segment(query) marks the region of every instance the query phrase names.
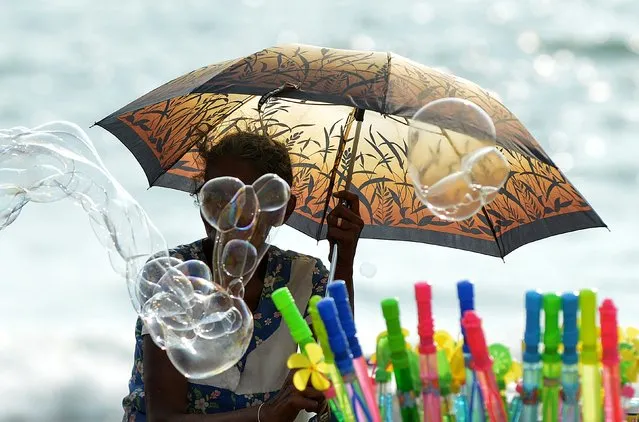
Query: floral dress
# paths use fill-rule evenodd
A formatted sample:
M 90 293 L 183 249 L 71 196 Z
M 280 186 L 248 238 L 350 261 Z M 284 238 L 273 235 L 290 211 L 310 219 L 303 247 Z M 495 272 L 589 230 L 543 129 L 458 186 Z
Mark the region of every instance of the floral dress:
M 300 258 L 311 261 L 312 274 L 306 274 L 305 280 L 309 280 L 312 284 L 307 290 L 310 294 L 306 301 L 313 295 L 324 296 L 329 273 L 320 261 L 291 251 L 284 251 L 272 246 L 267 253 L 267 267 L 265 280 L 258 306 L 254 315 L 254 330 L 253 337 L 244 356 L 235 366 L 241 375 L 244 371 L 248 356 L 277 331 L 281 323 L 281 315 L 270 298 L 273 291 L 288 285 L 291 278 L 294 262 Z M 220 413 L 258 405 L 277 394 L 278 390 L 247 394 L 238 394 L 230 389 L 188 382 L 188 405 L 187 412 L 206 414 Z M 129 383 L 129 394 L 122 400 L 125 413 L 123 422 L 137 422 L 146 421 L 143 375 L 143 336 L 145 332 L 142 321 L 138 318 L 135 330 L 136 341 L 132 374 Z M 180 246 L 170 251 L 171 255 L 184 261 L 194 259 L 206 262 L 202 246 L 202 239 L 190 244 Z M 286 359 L 289 355 L 282 355 L 281 359 Z

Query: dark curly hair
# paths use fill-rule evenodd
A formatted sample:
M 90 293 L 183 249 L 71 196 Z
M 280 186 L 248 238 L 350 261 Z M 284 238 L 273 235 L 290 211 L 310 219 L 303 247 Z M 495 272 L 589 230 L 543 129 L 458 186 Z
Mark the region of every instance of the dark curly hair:
M 200 167 L 202 171 L 198 185 L 195 189 L 196 193 L 202 185 L 208 180 L 207 173 L 209 163 L 215 160 L 232 157 L 251 161 L 260 174 L 275 173 L 291 186 L 293 182 L 293 173 L 290 155 L 285 145 L 264 134 L 248 131 L 239 131 L 224 135 L 217 140 L 212 140 L 204 133 L 198 144 Z

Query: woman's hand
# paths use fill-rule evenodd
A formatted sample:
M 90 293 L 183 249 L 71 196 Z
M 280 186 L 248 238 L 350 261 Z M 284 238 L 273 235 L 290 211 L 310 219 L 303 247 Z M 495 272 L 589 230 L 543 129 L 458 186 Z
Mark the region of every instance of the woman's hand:
M 294 421 L 300 411 L 303 410 L 320 414 L 325 410 L 326 404 L 323 394 L 309 386 L 305 391 L 300 391 L 295 388 L 292 381 L 294 371 L 291 371 L 279 392 L 275 397 L 267 402 L 263 405 L 259 415 L 262 422 L 269 422 L 273 421 L 290 422 Z
M 327 218 L 328 227 L 327 238 L 330 244 L 330 248 L 329 261 L 333 261 L 332 251 L 334 243 L 338 245 L 338 254 L 336 263 L 338 267 L 350 267 L 352 271 L 357 245 L 364 223 L 360 215 L 359 208 L 360 202 L 358 196 L 351 192 L 345 191 L 341 191 L 334 194 L 338 201 L 338 205 L 331 211 Z M 346 201 L 347 205 L 341 203 Z

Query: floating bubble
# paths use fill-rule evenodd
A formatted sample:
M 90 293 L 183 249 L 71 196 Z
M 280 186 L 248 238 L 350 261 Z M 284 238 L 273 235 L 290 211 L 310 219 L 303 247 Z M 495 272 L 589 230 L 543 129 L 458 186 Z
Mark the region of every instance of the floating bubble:
M 156 319 L 162 328 L 166 328 L 170 330 L 183 331 L 191 329 L 195 325 L 192 319 L 191 309 L 188 303 L 183 303 L 174 295 L 168 292 L 163 291 L 155 295 L 148 301 L 144 304 L 143 313 L 145 320 Z
M 212 274 L 210 269 L 204 262 L 197 260 L 190 260 L 183 262 L 179 262 L 178 264 L 174 265 L 176 270 L 180 271 L 183 274 L 188 277 L 194 277 L 199 279 L 210 280 L 212 279 Z
M 240 279 L 234 279 L 229 283 L 228 290 L 231 295 L 239 297 L 243 297 L 244 295 L 244 282 Z
M 226 232 L 236 230 L 248 230 L 253 226 L 256 217 L 259 211 L 258 199 L 252 186 L 246 186 L 238 179 L 230 177 L 222 177 L 210 180 L 201 188 L 199 195 L 202 214 L 209 224 L 219 232 Z
M 431 102 L 417 111 L 410 123 L 407 155 L 408 173 L 415 188 L 416 195 L 436 217 L 450 221 L 460 221 L 472 217 L 484 206 L 493 201 L 507 180 L 510 170 L 509 162 L 496 147 L 496 132 L 493 122 L 486 112 L 468 100 L 453 98 L 446 98 Z
M 188 277 L 179 271 L 176 267 L 173 267 L 168 269 L 159 281 L 158 281 L 155 294 L 164 293 L 168 293 L 173 297 L 175 301 L 179 301 L 185 303 L 191 302 L 194 298 L 195 291 Z
M 430 210 L 437 216 L 446 220 L 460 221 L 471 217 L 481 209 L 482 203 L 479 192 L 471 187 L 468 182 L 468 175 L 464 172 L 456 172 L 443 178 L 433 185 L 423 196 L 423 201 L 427 202 Z
M 196 296 L 201 296 L 205 297 L 210 295 L 222 289 L 220 286 L 210 281 L 210 279 L 191 276 L 187 276 L 191 282 Z
M 504 155 L 494 147 L 486 147 L 476 150 L 464 158 L 462 167 L 467 170 L 468 183 L 480 190 L 483 199 L 485 197 L 485 203 L 491 202 L 499 191 L 506 181 L 510 172 L 510 166 Z
M 125 278 L 132 304 L 156 345 L 166 350 L 175 367 L 184 375 L 191 378 L 210 377 L 226 370 L 235 364 L 245 352 L 252 336 L 253 322 L 251 313 L 243 300 L 244 286 L 270 246 L 267 240 L 272 227 L 283 224 L 290 193 L 290 187 L 277 175 L 265 174 L 252 185 L 244 185 L 239 179 L 224 177 L 208 181 L 199 192 L 202 216 L 216 229 L 213 259 L 213 273 L 206 263 L 194 260 L 184 262 L 169 255 L 164 239 L 138 203 L 126 192 L 106 169 L 87 135 L 76 125 L 66 122 L 54 122 L 32 129 L 20 127 L 0 131 L 0 230 L 13 223 L 28 202 L 48 203 L 68 198 L 82 206 L 98 239 L 107 251 L 112 267 Z
M 365 262 L 360 265 L 360 274 L 365 277 L 368 278 L 372 278 L 376 275 L 377 271 L 377 267 L 372 263 L 368 262 Z
M 233 306 L 226 311 L 222 312 L 212 312 L 207 315 L 197 327 L 196 330 L 197 334 L 203 338 L 208 339 L 215 339 L 224 335 L 228 332 L 234 332 L 241 328 L 242 322 L 242 314 Z
M 238 212 L 234 205 L 237 205 L 237 197 L 238 192 L 244 185 L 242 181 L 233 177 L 221 177 L 209 181 L 201 188 L 198 194 L 201 212 L 206 221 L 218 231 L 224 231 L 232 229 L 235 225 L 239 217 Z
M 159 282 L 169 269 L 182 263 L 179 259 L 171 257 L 165 257 L 161 256 L 150 260 L 143 267 L 133 286 L 139 303 L 144 303 L 152 297 L 156 292 Z
M 149 316 L 147 317 L 143 316 L 142 320 L 151 338 L 157 346 L 166 351 L 167 346 L 165 329 L 161 323 L 156 317 L 153 313 L 148 310 Z M 146 302 L 144 307 L 149 307 L 151 306 L 146 304 L 150 302 Z
M 222 254 L 222 266 L 227 275 L 237 278 L 243 276 L 254 269 L 257 263 L 257 249 L 250 243 L 237 239 L 232 239 L 224 245 L 224 250 Z
M 213 197 L 221 196 L 221 191 L 228 197 L 228 189 L 224 184 L 214 183 L 217 179 L 207 182 L 201 190 L 202 214 L 210 216 L 208 222 L 214 227 L 219 227 L 216 237 L 213 255 L 218 263 L 215 281 L 234 296 L 243 297 L 244 291 L 243 287 L 250 279 L 257 266 L 270 246 L 268 239 L 272 228 L 281 226 L 284 222 L 287 206 L 290 196 L 290 188 L 283 179 L 273 174 L 266 174 L 257 179 L 252 186 L 241 186 L 233 197 L 228 208 L 218 213 L 219 207 L 213 207 L 205 213 L 204 209 Z M 238 279 L 241 285 L 237 284 Z
M 247 349 L 253 332 L 253 321 L 251 313 L 244 301 L 233 297 L 232 307 L 237 310 L 240 316 L 237 320 L 241 322 L 239 328 L 235 331 L 233 336 L 227 335 L 215 336 L 211 339 L 206 338 L 207 334 L 202 335 L 203 326 L 198 327 L 200 331 L 194 341 L 185 344 L 181 347 L 172 347 L 167 349 L 168 357 L 176 368 L 189 379 L 203 379 L 213 376 L 230 368 L 243 356 Z M 211 353 L 210 348 L 215 344 L 215 353 Z M 215 372 L 210 368 L 216 368 Z
M 279 215 L 281 210 L 287 206 L 290 196 L 290 188 L 284 180 L 278 177 L 273 177 L 273 175 L 266 175 L 256 181 L 253 185 L 259 200 L 261 214 L 268 213 L 275 213 Z M 278 225 L 283 223 L 281 223 L 273 225 Z

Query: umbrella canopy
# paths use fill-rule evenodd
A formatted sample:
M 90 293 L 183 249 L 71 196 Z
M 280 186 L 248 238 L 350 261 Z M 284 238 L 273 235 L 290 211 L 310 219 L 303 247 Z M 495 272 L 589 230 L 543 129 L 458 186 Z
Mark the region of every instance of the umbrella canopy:
M 300 45 L 288 45 L 265 49 L 249 56 L 204 67 L 173 80 L 132 102 L 97 123 L 120 139 L 134 155 L 143 168 L 151 185 L 193 191 L 202 168 L 196 145 L 204 132 L 212 143 L 231 132 L 241 130 L 263 130 L 275 139 L 286 144 L 291 154 L 294 170 L 293 192 L 298 196 L 298 208 L 287 224 L 319 239 L 324 236 L 323 224 L 331 192 L 346 183 L 352 162 L 351 190 L 360 195 L 365 225 L 362 238 L 415 241 L 450 247 L 501 257 L 527 243 L 562 233 L 605 225 L 588 203 L 566 178 L 522 124 L 505 106 L 476 84 L 422 65 L 392 53 L 351 51 Z M 492 119 L 495 126 L 497 147 L 508 159 L 512 171 L 498 197 L 474 217 L 460 222 L 444 221 L 436 217 L 415 197 L 414 189 L 407 176 L 406 145 L 409 119 L 424 105 L 434 100 L 450 97 L 468 99 L 483 109 Z M 353 155 L 354 122 L 359 123 L 358 147 Z

